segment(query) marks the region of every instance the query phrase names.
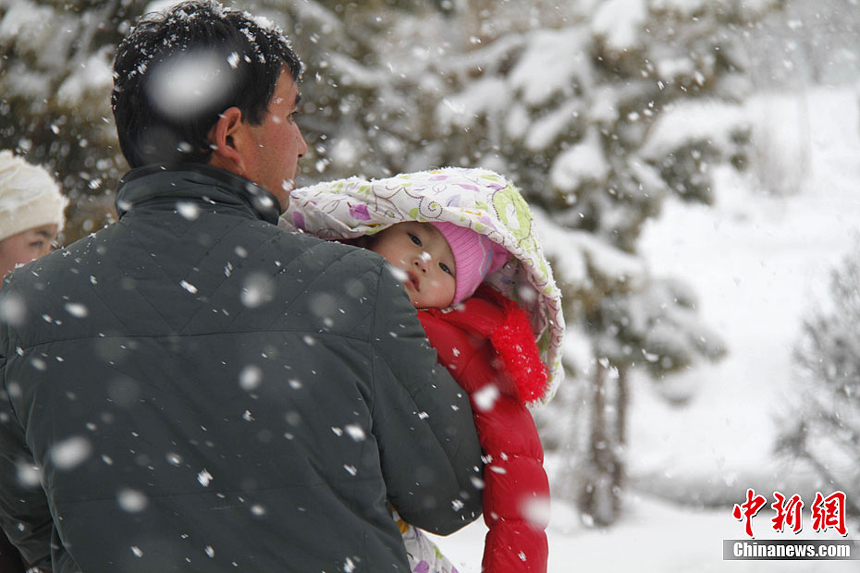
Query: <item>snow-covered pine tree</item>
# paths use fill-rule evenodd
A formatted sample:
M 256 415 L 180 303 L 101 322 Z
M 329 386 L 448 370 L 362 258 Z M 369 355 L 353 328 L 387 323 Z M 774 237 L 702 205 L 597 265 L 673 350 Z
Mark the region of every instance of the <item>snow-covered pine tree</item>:
M 860 315 L 860 243 L 832 270 L 826 298 L 808 312 L 794 354 L 798 369 L 796 406 L 786 415 L 780 444 L 785 452 L 809 463 L 818 476 L 833 489 L 846 493 L 850 512 L 860 512 L 855 500 L 860 492 L 860 473 L 856 461 L 860 455 L 860 350 L 860 332 L 857 328 Z
M 117 0 L 102 2 L 69 1 L 60 3 L 31 0 L 0 0 L 0 112 L 0 148 L 11 149 L 56 173 L 64 191 L 71 199 L 67 213 L 69 220 L 64 235 L 67 241 L 102 226 L 113 210 L 113 194 L 117 179 L 128 168 L 118 149 L 110 104 L 113 52 L 123 33 L 142 10 L 146 3 Z

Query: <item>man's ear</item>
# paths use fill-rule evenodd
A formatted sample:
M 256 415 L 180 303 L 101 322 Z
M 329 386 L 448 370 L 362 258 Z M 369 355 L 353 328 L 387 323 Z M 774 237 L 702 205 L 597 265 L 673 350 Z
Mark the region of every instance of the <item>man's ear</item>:
M 242 121 L 242 111 L 236 107 L 231 107 L 220 114 L 218 121 L 211 129 L 209 135 L 209 141 L 212 151 L 209 164 L 242 176 L 246 168 L 245 158 L 242 152 L 242 138 L 244 125 Z

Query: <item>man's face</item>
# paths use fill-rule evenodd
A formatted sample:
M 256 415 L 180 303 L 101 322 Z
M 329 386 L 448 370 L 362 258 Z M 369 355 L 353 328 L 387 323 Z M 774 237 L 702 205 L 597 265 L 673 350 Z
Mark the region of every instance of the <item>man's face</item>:
M 445 308 L 450 306 L 456 291 L 455 264 L 453 253 L 446 239 L 437 228 L 428 223 L 407 222 L 394 225 L 375 235 L 371 240 L 370 249 L 385 258 L 392 266 L 396 275 L 403 283 L 411 301 L 416 308 Z
M 58 225 L 50 224 L 23 231 L 0 241 L 0 280 L 18 265 L 25 264 L 50 252 L 53 248 L 53 244 L 57 237 L 58 231 Z
M 275 91 L 262 124 L 258 126 L 248 126 L 254 145 L 246 158 L 247 166 L 246 177 L 270 192 L 279 200 L 281 213 L 287 208 L 290 192 L 295 186 L 295 179 L 298 173 L 298 159 L 306 153 L 308 148 L 296 123 L 295 118 L 299 97 L 298 88 L 289 71 L 283 71 L 277 83 Z

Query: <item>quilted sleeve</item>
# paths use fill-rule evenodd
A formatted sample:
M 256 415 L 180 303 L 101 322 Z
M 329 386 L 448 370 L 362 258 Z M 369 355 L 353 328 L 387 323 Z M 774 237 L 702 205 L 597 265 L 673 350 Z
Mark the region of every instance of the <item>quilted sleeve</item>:
M 379 447 L 381 464 L 391 504 L 408 523 L 437 534 L 449 534 L 474 521 L 481 512 L 481 452 L 467 395 L 437 362 L 436 354 L 429 345 L 401 283 L 386 271 L 382 271 L 373 328 L 374 431 Z

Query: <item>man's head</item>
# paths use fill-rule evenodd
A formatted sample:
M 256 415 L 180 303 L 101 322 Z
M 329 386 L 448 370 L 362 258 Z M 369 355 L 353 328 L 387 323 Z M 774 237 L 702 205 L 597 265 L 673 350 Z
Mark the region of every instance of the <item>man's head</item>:
M 68 201 L 60 192 L 59 186 L 50 174 L 42 168 L 31 164 L 9 151 L 0 151 L 0 280 L 18 264 L 24 264 L 49 252 L 56 237 L 64 222 L 64 210 Z
M 114 64 L 114 85 L 112 103 L 121 149 L 131 167 L 155 164 L 174 166 L 184 163 L 212 164 L 248 178 L 281 198 L 283 187 L 291 185 L 296 173 L 296 160 L 308 150 L 292 118 L 298 99 L 297 83 L 301 75 L 301 63 L 280 30 L 243 12 L 224 8 L 215 1 L 194 0 L 176 5 L 167 11 L 147 14 L 120 44 Z

